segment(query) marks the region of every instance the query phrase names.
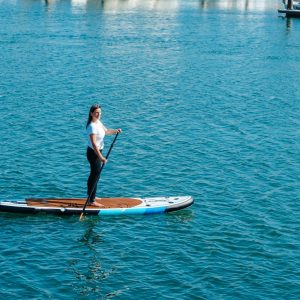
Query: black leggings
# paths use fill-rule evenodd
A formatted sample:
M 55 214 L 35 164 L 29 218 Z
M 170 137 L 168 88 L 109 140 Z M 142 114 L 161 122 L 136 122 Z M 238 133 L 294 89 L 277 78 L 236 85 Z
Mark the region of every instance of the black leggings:
M 96 194 L 97 188 L 97 182 L 100 172 L 102 164 L 102 163 L 92 148 L 88 147 L 87 150 L 87 158 L 90 164 L 90 174 L 87 183 L 87 187 L 88 195 L 90 198 L 89 203 L 94 202 Z

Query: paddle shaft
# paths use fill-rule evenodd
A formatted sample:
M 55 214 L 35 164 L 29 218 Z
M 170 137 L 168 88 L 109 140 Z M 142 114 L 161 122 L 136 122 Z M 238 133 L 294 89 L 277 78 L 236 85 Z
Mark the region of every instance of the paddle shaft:
M 81 219 L 84 214 L 85 210 L 87 205 L 90 200 L 91 196 L 97 185 L 99 181 L 101 174 L 102 171 L 105 165 L 104 163 L 103 163 L 100 169 L 99 174 L 96 181 L 95 182 L 89 195 L 88 196 L 86 201 L 83 207 L 82 214 L 81 212 L 80 219 Z M 119 132 L 118 132 L 115 137 L 110 147 L 108 152 L 107 153 L 105 159 L 106 157 L 106 161 L 107 160 L 113 147 L 116 140 L 118 136 Z

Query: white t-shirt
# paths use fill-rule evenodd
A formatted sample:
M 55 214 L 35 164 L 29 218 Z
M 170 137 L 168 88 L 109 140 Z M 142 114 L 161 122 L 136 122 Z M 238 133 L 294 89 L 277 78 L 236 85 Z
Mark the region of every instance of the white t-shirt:
M 105 127 L 100 120 L 95 121 L 97 122 L 91 122 L 86 129 L 88 140 L 88 146 L 93 149 L 92 142 L 91 144 L 90 136 L 91 134 L 95 134 L 96 140 L 96 145 L 98 148 L 98 149 L 102 150 L 104 146 L 104 140 L 106 128 Z

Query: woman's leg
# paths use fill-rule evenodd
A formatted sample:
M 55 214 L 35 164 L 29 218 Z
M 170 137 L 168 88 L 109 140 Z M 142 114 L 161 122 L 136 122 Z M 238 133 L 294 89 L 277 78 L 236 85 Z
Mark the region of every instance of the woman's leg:
M 101 168 L 101 162 L 100 160 L 95 153 L 94 150 L 89 147 L 88 146 L 87 153 L 87 158 L 90 164 L 90 174 L 87 183 L 87 188 L 90 199 L 89 203 L 94 202 L 96 195 L 97 187 L 97 183 Z

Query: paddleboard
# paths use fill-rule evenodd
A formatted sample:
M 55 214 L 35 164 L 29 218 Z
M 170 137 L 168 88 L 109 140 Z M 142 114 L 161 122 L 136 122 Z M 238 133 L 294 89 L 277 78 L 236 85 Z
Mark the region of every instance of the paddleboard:
M 193 198 L 190 196 L 179 196 L 177 197 L 163 197 L 141 198 L 98 198 L 95 200 L 103 206 L 99 207 L 88 205 L 85 210 L 85 215 L 134 215 L 167 213 L 185 208 L 193 204 Z M 84 205 L 87 199 L 82 198 L 28 198 L 28 199 L 17 201 L 4 201 L 0 202 L 0 212 L 7 212 L 33 214 L 40 213 L 39 212 L 62 215 L 72 215 L 81 214 Z

